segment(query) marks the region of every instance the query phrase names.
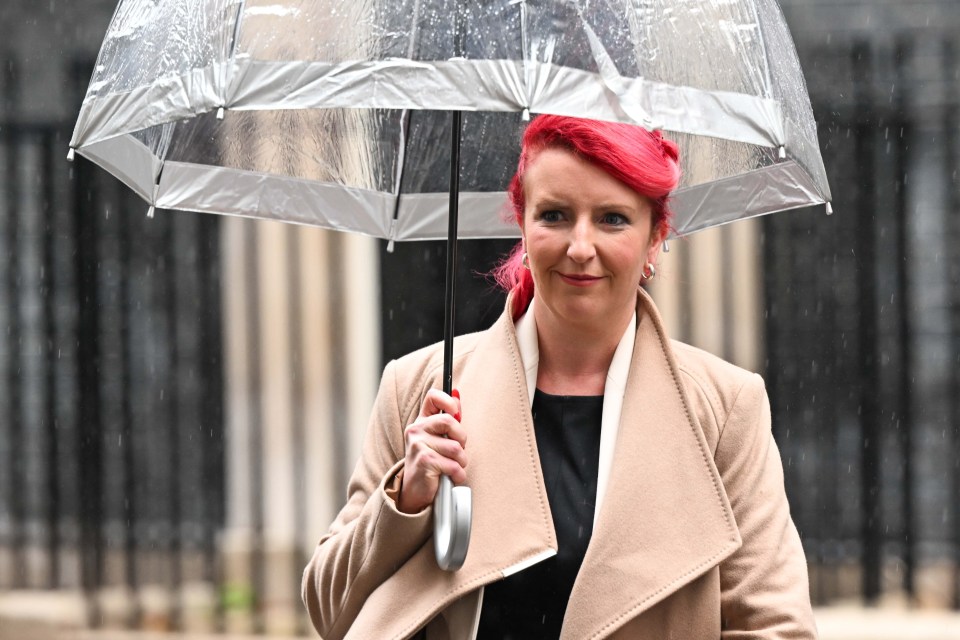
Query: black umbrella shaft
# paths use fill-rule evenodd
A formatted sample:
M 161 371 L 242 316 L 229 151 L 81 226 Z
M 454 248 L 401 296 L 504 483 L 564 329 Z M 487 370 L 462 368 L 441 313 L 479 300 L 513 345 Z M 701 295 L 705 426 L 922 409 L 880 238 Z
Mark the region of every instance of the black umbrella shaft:
M 450 173 L 446 279 L 444 333 L 443 391 L 448 394 L 452 392 L 453 345 L 455 316 L 455 293 L 457 261 L 458 210 L 460 162 L 460 147 L 462 124 L 462 112 L 452 111 L 452 136 Z

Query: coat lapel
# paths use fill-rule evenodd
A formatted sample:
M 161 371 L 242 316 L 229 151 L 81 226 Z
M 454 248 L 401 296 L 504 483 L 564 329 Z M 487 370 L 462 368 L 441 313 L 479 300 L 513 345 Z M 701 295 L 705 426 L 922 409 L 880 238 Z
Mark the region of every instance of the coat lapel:
M 482 334 L 472 352 L 456 359 L 454 370 L 455 386 L 462 392 L 463 424 L 468 434 L 467 449 L 469 453 L 468 482 L 473 494 L 473 526 L 466 562 L 457 572 L 444 572 L 437 567 L 432 538 L 386 582 L 372 593 L 348 634 L 349 638 L 400 638 L 408 636 L 455 600 L 485 584 L 495 581 L 518 566 L 554 554 L 557 544 L 539 463 L 524 373 L 512 321 L 506 313 L 489 331 Z M 406 603 L 397 617 L 397 600 Z M 388 619 L 380 612 L 392 611 L 395 615 Z M 438 369 L 435 384 L 427 386 L 439 386 L 440 374 Z
M 657 311 L 644 292 L 638 305 L 638 327 L 608 488 L 583 564 L 569 601 L 562 638 L 604 638 L 630 620 L 699 576 L 735 551 L 741 544 L 734 517 L 704 435 L 692 414 Z

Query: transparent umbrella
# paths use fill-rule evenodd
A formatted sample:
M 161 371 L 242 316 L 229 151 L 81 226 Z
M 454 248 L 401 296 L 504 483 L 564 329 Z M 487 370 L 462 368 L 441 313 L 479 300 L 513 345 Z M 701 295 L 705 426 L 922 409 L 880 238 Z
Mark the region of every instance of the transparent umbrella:
M 516 165 L 520 134 L 530 114 L 549 113 L 623 122 L 660 130 L 680 144 L 684 178 L 673 202 L 676 232 L 682 234 L 748 217 L 830 201 L 830 196 L 806 89 L 790 36 L 775 0 L 295 0 L 122 0 L 110 25 L 71 140 L 71 149 L 104 167 L 155 207 L 280 220 L 364 234 L 393 241 L 448 238 L 446 353 L 452 352 L 453 263 L 456 238 L 510 237 L 518 231 L 503 221 L 504 191 Z M 448 480 L 438 496 L 435 539 L 438 561 L 445 569 L 461 566 L 469 538 L 469 488 L 452 491 Z M 444 388 L 451 390 L 450 364 L 445 368 Z

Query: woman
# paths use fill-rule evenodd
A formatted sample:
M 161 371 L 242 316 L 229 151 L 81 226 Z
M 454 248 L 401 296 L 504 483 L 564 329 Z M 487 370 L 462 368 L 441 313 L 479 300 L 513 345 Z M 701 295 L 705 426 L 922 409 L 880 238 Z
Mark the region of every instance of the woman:
M 652 276 L 669 224 L 668 196 L 679 181 L 678 151 L 672 142 L 632 126 L 540 115 L 526 130 L 519 167 L 508 192 L 524 239 L 498 273 L 510 291 L 506 311 L 491 329 L 457 339 L 453 377 L 463 396 L 440 393 L 441 348 L 433 346 L 390 363 L 385 369 L 362 456 L 349 485 L 349 501 L 319 545 L 304 574 L 303 597 L 315 626 L 324 638 L 664 638 L 815 638 L 804 557 L 784 493 L 781 461 L 771 437 L 768 405 L 762 379 L 698 350 L 667 339 L 654 304 L 638 285 Z M 431 505 L 441 473 L 472 487 L 474 526 L 465 565 L 452 574 L 437 569 L 431 538 Z

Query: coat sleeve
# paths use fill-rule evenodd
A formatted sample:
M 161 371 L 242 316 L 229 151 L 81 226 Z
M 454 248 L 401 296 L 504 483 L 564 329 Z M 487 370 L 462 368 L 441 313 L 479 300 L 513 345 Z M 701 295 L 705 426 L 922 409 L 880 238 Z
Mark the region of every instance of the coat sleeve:
M 360 457 L 348 485 L 348 501 L 318 545 L 304 572 L 302 584 L 302 598 L 315 628 L 325 640 L 337 640 L 345 635 L 370 594 L 402 565 L 429 538 L 431 521 L 431 508 L 410 516 L 399 511 L 394 500 L 404 456 L 403 432 L 408 416 L 401 410 L 398 396 L 396 364 L 391 362 L 384 371 Z
M 716 460 L 743 542 L 742 547 L 720 565 L 722 629 L 721 636 L 724 640 L 808 639 L 817 637 L 810 601 L 806 561 L 797 530 L 791 518 L 785 491 L 782 463 L 772 436 L 769 403 L 762 379 L 754 374 L 743 384 L 722 428 L 717 448 Z

